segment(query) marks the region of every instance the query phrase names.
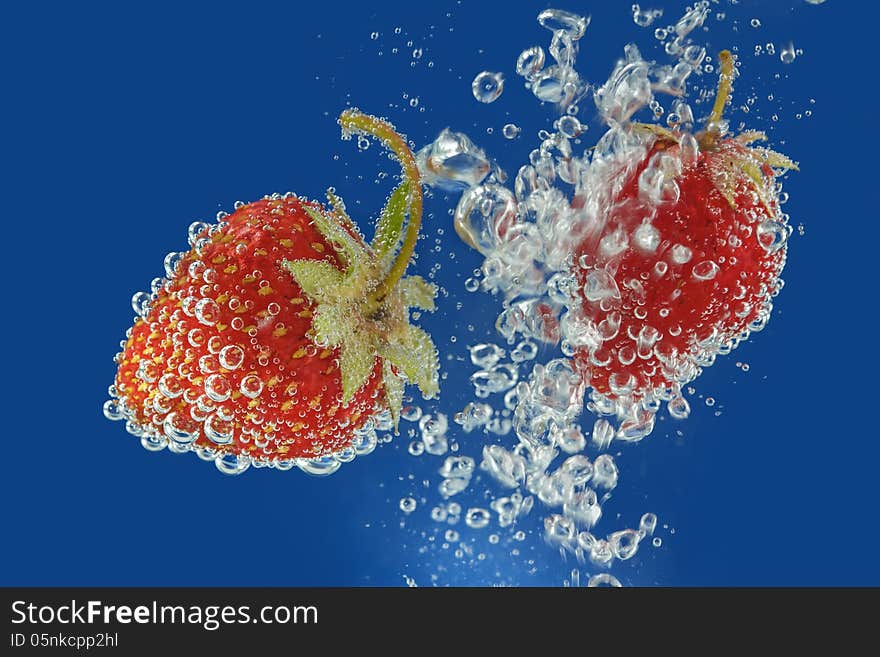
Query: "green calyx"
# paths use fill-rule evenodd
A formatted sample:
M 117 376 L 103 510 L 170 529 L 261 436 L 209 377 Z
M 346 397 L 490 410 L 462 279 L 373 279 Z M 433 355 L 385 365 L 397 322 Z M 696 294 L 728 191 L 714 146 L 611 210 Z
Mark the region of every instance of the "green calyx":
M 417 276 L 403 277 L 414 250 L 421 222 L 422 196 L 419 174 L 412 153 L 401 136 L 386 121 L 352 110 L 347 110 L 339 117 L 344 134 L 360 133 L 377 138 L 397 156 L 402 168 L 402 182 L 394 189 L 381 213 L 372 242 L 368 245 L 358 238 L 357 230 L 338 198 L 328 193 L 333 212 L 328 215 L 311 208 L 305 208 L 315 226 L 328 241 L 336 245 L 345 267 L 341 270 L 327 260 L 294 260 L 283 263 L 313 305 L 312 340 L 321 347 L 338 349 L 343 404 L 350 402 L 371 376 L 379 359 L 386 402 L 397 427 L 402 405 L 405 380 L 418 386 L 424 396 L 431 397 L 439 392 L 439 361 L 436 348 L 427 332 L 409 322 L 410 309 L 434 310 L 436 287 Z

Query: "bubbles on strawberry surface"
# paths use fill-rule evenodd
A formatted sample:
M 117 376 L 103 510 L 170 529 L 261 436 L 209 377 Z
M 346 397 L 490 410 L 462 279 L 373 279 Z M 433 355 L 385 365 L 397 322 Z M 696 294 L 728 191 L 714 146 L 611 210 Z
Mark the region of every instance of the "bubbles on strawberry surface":
M 415 160 L 407 145 L 387 122 L 349 109 L 340 118 L 344 137 L 369 135 L 380 139 L 399 161 L 404 173 L 381 215 L 372 244 L 365 241 L 333 192 L 328 192 L 331 208 L 290 194 L 274 194 L 251 204 L 237 203 L 233 214 L 220 214 L 215 225 L 195 221 L 188 230 L 191 251 L 165 257 L 166 277 L 152 285 L 152 294 L 137 293 L 131 303 L 138 315 L 117 358 L 118 371 L 105 414 L 110 419 L 126 419 L 126 426 L 149 450 L 194 451 L 226 474 L 238 474 L 251 466 L 289 469 L 294 465 L 311 474 L 329 474 L 356 456 L 374 450 L 377 430 L 394 430 L 399 420 L 405 383 L 416 384 L 426 397 L 438 393 L 438 357 L 429 335 L 409 322 L 411 308 L 433 311 L 436 288 L 418 276 L 402 277 L 418 238 L 423 196 Z

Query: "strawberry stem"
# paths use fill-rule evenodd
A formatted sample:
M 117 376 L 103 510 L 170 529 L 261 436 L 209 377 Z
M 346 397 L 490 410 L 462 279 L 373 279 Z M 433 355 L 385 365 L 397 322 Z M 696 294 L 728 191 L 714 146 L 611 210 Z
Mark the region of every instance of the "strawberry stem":
M 402 169 L 402 175 L 409 188 L 409 219 L 403 244 L 386 276 L 371 294 L 369 301 L 379 304 L 394 287 L 403 275 L 416 246 L 421 222 L 423 199 L 419 172 L 413 155 L 406 142 L 389 123 L 376 117 L 364 114 L 356 110 L 345 110 L 340 117 L 339 122 L 345 132 L 366 134 L 376 138 L 397 157 Z M 393 236 L 393 244 L 398 236 Z
M 719 81 L 714 104 L 703 130 L 698 136 L 699 145 L 703 148 L 711 148 L 717 143 L 721 133 L 721 122 L 726 104 L 731 96 L 734 65 L 733 57 L 729 50 L 723 50 L 718 54 L 719 68 Z

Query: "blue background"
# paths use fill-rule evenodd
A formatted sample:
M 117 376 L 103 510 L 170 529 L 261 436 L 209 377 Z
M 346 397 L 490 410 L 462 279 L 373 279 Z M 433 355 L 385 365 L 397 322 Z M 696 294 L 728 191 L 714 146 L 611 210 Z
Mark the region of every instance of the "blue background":
M 348 103 L 389 118 L 417 144 L 428 143 L 445 125 L 468 133 L 513 175 L 553 119 L 512 72 L 516 56 L 525 47 L 550 41 L 534 17 L 546 4 L 462 1 L 429 3 L 295 3 L 187 6 L 161 4 L 29 3 L 3 9 L 2 76 L 4 275 L 2 279 L 4 405 L 0 585 L 404 585 L 406 575 L 421 585 L 560 585 L 575 564 L 542 542 L 540 507 L 520 524 L 530 535 L 517 545 L 506 530 L 456 528 L 482 558 L 456 556 L 441 545 L 446 526 L 431 522 L 440 459 L 408 455 L 406 434 L 327 478 L 254 469 L 231 479 L 190 455 L 150 454 L 100 411 L 115 370 L 111 359 L 131 320 L 130 295 L 161 273 L 164 253 L 186 248 L 185 228 L 241 201 L 288 190 L 318 198 L 334 184 L 366 230 L 390 188 L 389 180 L 374 185 L 378 170 L 393 171 L 374 146 L 363 154 L 340 139 L 335 117 Z M 714 50 L 738 44 L 743 62 L 737 105 L 751 89 L 758 96 L 748 127 L 770 130 L 773 145 L 801 162 L 802 172 L 787 178 L 788 212 L 806 231 L 792 236 L 783 290 L 768 328 L 698 378 L 689 420 L 662 420 L 648 440 L 620 449 L 621 482 L 598 529 L 609 531 L 635 525 L 644 510 L 660 515 L 662 547 L 643 546 L 635 558 L 612 570 L 627 585 L 879 585 L 876 473 L 880 455 L 877 424 L 876 238 L 876 58 L 867 51 L 880 15 L 874 3 L 768 1 L 713 6 L 729 15 L 697 38 Z M 456 198 L 436 195 L 428 200 L 425 234 L 415 272 L 442 263 L 438 279 L 449 292 L 438 313 L 420 322 L 435 335 L 447 374 L 440 409 L 451 415 L 472 397 L 465 345 L 490 337 L 499 300 L 463 291 L 463 281 L 481 261 L 455 239 L 448 212 Z M 561 1 L 556 6 L 593 15 L 577 67 L 590 80 L 603 81 L 626 42 L 636 40 L 649 57 L 660 57 L 650 33 L 633 25 L 627 2 Z M 505 71 L 507 88 L 496 104 L 480 106 L 471 96 L 470 81 L 482 69 Z M 791 40 L 805 53 L 787 67 L 775 56 L 753 57 L 754 45 Z M 482 434 L 457 435 L 463 453 L 479 456 Z M 409 493 L 427 500 L 405 518 L 397 501 Z M 509 120 L 525 128 L 520 138 L 509 143 L 498 133 Z M 664 25 L 681 15 L 682 2 L 664 2 Z M 489 504 L 479 493 L 492 486 L 479 483 L 469 502 Z M 493 530 L 502 537 L 496 546 L 485 538 Z M 594 120 L 587 142 L 602 134 Z M 416 46 L 425 54 L 411 66 Z

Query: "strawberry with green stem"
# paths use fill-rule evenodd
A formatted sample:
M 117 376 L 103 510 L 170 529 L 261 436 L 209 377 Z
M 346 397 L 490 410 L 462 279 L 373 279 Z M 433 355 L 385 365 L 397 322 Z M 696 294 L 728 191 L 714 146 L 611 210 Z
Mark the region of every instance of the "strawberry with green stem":
M 633 152 L 641 160 L 622 163 L 621 170 L 631 172 L 611 201 L 602 232 L 583 240 L 575 250 L 573 272 L 579 284 L 574 310 L 581 321 L 590 323 L 598 339 L 575 349 L 575 357 L 588 383 L 601 397 L 625 405 L 660 398 L 680 399 L 680 386 L 696 377 L 719 354 L 727 353 L 752 331 L 762 328 L 772 308 L 771 299 L 780 290 L 789 230 L 779 208 L 778 188 L 774 180 L 778 170 L 798 169 L 785 155 L 751 145 L 766 136 L 753 130 L 734 136 L 728 135 L 722 113 L 732 91 L 734 60 L 726 50 L 719 55 L 720 80 L 715 102 L 704 129 L 695 135 L 637 122 L 625 128 L 646 135 L 647 149 Z
M 362 134 L 377 137 L 396 157 L 402 166 L 402 180 L 383 208 L 372 243 L 366 242 L 334 193 L 328 192 L 331 208 L 291 195 L 276 195 L 239 207 L 216 226 L 201 228 L 192 240 L 193 248 L 182 256 L 136 320 L 119 355 L 116 380 L 105 413 L 113 419 L 126 419 L 129 431 L 142 437 L 146 446 L 171 445 L 176 452 L 195 448 L 216 459 L 223 470 L 231 459 L 240 468 L 251 462 L 282 466 L 295 460 L 337 455 L 347 459 L 359 430 L 385 410 L 397 426 L 406 382 L 414 383 L 427 398 L 438 394 L 438 356 L 429 334 L 409 323 L 410 307 L 433 311 L 436 288 L 417 276 L 403 277 L 418 240 L 422 208 L 422 193 L 417 166 L 405 141 L 387 122 L 349 109 L 339 117 L 344 136 Z

